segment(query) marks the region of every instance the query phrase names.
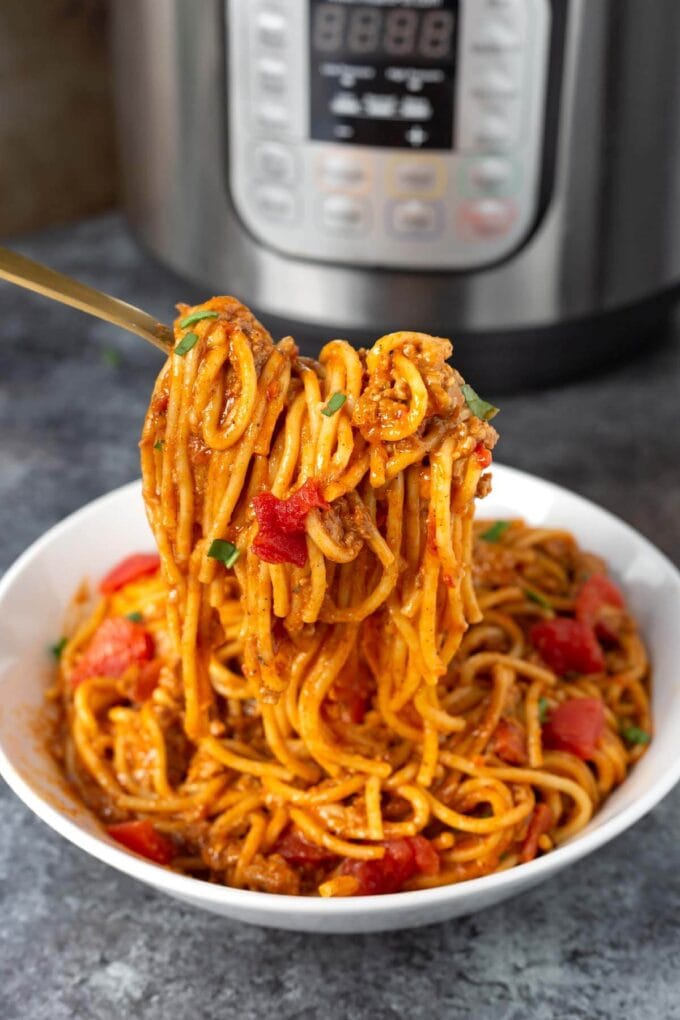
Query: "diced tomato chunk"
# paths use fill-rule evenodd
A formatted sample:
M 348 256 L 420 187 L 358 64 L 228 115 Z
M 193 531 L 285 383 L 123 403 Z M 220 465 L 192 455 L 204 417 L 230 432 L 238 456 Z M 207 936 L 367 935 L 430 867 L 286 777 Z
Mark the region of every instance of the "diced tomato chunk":
M 489 451 L 481 441 L 476 446 L 474 452 L 475 458 L 482 469 L 489 467 L 493 459 L 491 451 Z
M 131 555 L 122 561 L 106 574 L 100 583 L 99 588 L 103 594 L 110 594 L 132 581 L 155 572 L 160 568 L 160 557 L 156 554 L 144 554 L 140 553 Z
M 528 760 L 525 732 L 519 724 L 511 720 L 501 718 L 494 732 L 491 744 L 492 751 L 503 760 L 510 764 L 517 765 L 526 765 Z
M 284 531 L 280 523 L 278 513 L 278 506 L 284 502 L 270 492 L 263 492 L 254 497 L 253 502 L 253 506 L 258 523 L 260 532 Z
M 422 836 L 418 835 L 410 838 L 411 845 L 413 852 L 418 872 L 427 875 L 437 874 L 439 872 L 440 864 L 439 856 L 429 840 Z
M 277 853 L 289 863 L 301 867 L 314 866 L 335 860 L 337 855 L 325 848 L 309 841 L 300 831 L 292 827 L 288 827 L 278 839 L 274 847 L 274 852 Z
M 253 550 L 259 558 L 267 562 L 276 564 L 289 563 L 301 567 L 307 563 L 307 547 L 304 533 L 287 534 L 283 533 L 276 534 L 270 533 L 264 534 L 260 531 L 253 542 Z
M 140 703 L 148 699 L 152 694 L 158 684 L 162 663 L 161 659 L 154 659 L 140 664 L 138 674 L 134 681 L 131 692 L 134 701 Z
M 327 509 L 329 505 L 323 497 L 319 481 L 311 478 L 286 499 L 280 499 L 269 492 L 260 493 L 253 500 L 253 508 L 260 528 L 253 544 L 253 549 L 259 557 L 267 562 L 276 563 L 289 562 L 298 566 L 304 566 L 307 560 L 307 548 L 305 538 L 305 523 L 308 512 L 313 508 Z
M 540 802 L 534 809 L 527 832 L 520 851 L 519 859 L 522 863 L 526 863 L 534 858 L 538 850 L 538 843 L 541 836 L 548 833 L 552 828 L 554 824 L 553 814 L 548 805 Z
M 107 833 L 115 840 L 128 849 L 158 864 L 168 865 L 175 855 L 174 845 L 170 839 L 157 831 L 149 820 L 137 820 L 110 825 L 106 829 Z
M 374 895 L 398 892 L 408 880 L 420 873 L 430 875 L 438 873 L 440 863 L 439 858 L 433 846 L 425 837 L 419 835 L 384 841 L 385 853 L 382 859 L 363 861 L 346 858 L 339 868 L 339 875 L 351 875 L 357 880 L 358 886 L 354 895 Z
M 590 759 L 596 749 L 597 743 L 603 731 L 605 719 L 603 702 L 596 698 L 578 698 L 565 701 L 552 712 L 542 729 L 543 745 L 549 749 L 567 751 L 584 760 Z
M 76 665 L 71 675 L 71 683 L 74 688 L 84 680 L 94 676 L 121 677 L 130 666 L 147 662 L 153 657 L 154 644 L 151 636 L 143 626 L 125 617 L 110 617 L 105 619 L 95 632 L 81 658 Z
M 322 495 L 321 486 L 317 479 L 308 479 L 304 484 L 286 499 L 278 501 L 277 516 L 279 525 L 284 532 L 291 532 L 303 529 L 308 512 L 313 508 L 328 509 L 329 505 Z
M 618 587 L 610 578 L 603 574 L 593 574 L 584 584 L 577 597 L 575 605 L 575 612 L 576 618 L 585 624 L 593 628 L 599 637 L 609 640 L 616 640 L 617 634 L 611 620 L 611 610 L 622 610 L 625 606 L 624 596 Z
M 564 674 L 568 672 L 587 673 L 601 672 L 605 667 L 604 652 L 599 644 L 592 628 L 581 621 L 565 617 L 560 617 L 555 619 L 541 621 L 533 626 L 530 631 L 531 641 L 549 667 L 559 674 Z

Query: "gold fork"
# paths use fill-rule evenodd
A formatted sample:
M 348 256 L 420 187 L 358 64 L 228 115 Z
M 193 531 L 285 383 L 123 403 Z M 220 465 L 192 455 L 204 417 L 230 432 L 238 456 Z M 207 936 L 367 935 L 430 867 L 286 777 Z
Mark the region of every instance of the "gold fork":
M 136 334 L 167 354 L 172 349 L 174 342 L 172 329 L 145 312 L 121 300 L 100 291 L 4 247 L 0 247 L 0 278 L 83 311 Z

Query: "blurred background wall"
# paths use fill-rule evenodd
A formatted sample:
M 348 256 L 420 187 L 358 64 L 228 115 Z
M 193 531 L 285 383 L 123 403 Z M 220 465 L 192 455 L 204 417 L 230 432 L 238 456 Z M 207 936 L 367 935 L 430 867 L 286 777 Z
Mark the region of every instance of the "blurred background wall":
M 0 234 L 5 235 L 35 229 L 106 209 L 116 202 L 116 165 L 110 64 L 106 40 L 107 0 L 0 0 Z

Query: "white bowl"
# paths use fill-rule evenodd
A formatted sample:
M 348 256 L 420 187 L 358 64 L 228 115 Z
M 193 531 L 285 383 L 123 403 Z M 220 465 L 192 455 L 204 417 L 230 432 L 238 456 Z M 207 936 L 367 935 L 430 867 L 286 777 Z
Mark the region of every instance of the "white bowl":
M 678 739 L 680 732 L 680 574 L 670 562 L 644 538 L 614 516 L 566 490 L 516 470 L 495 465 L 493 494 L 482 504 L 482 516 L 523 516 L 530 524 L 554 524 L 569 528 L 583 546 L 604 556 L 624 588 L 652 654 L 655 737 L 646 755 L 581 834 L 555 851 L 514 869 L 452 886 L 373 897 L 332 899 L 279 896 L 218 886 L 171 872 L 121 849 L 70 792 L 48 752 L 38 725 L 51 666 L 46 648 L 59 636 L 67 602 L 83 577 L 96 577 L 129 552 L 153 547 L 144 512 L 139 483 L 129 484 L 91 503 L 47 532 L 21 556 L 0 582 L 0 771 L 14 792 L 48 825 L 90 855 L 178 899 L 237 920 L 291 930 L 348 933 L 378 931 L 426 924 L 474 912 L 531 887 L 611 840 L 655 806 L 680 778 Z

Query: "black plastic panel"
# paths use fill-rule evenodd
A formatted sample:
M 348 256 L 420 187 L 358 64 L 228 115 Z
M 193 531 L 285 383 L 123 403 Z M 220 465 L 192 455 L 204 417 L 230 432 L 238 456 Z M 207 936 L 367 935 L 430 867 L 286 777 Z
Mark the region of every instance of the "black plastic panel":
M 348 3 L 343 0 L 310 0 L 310 134 L 313 139 L 377 146 L 450 150 L 453 143 L 458 0 L 423 0 L 411 5 L 395 2 Z

